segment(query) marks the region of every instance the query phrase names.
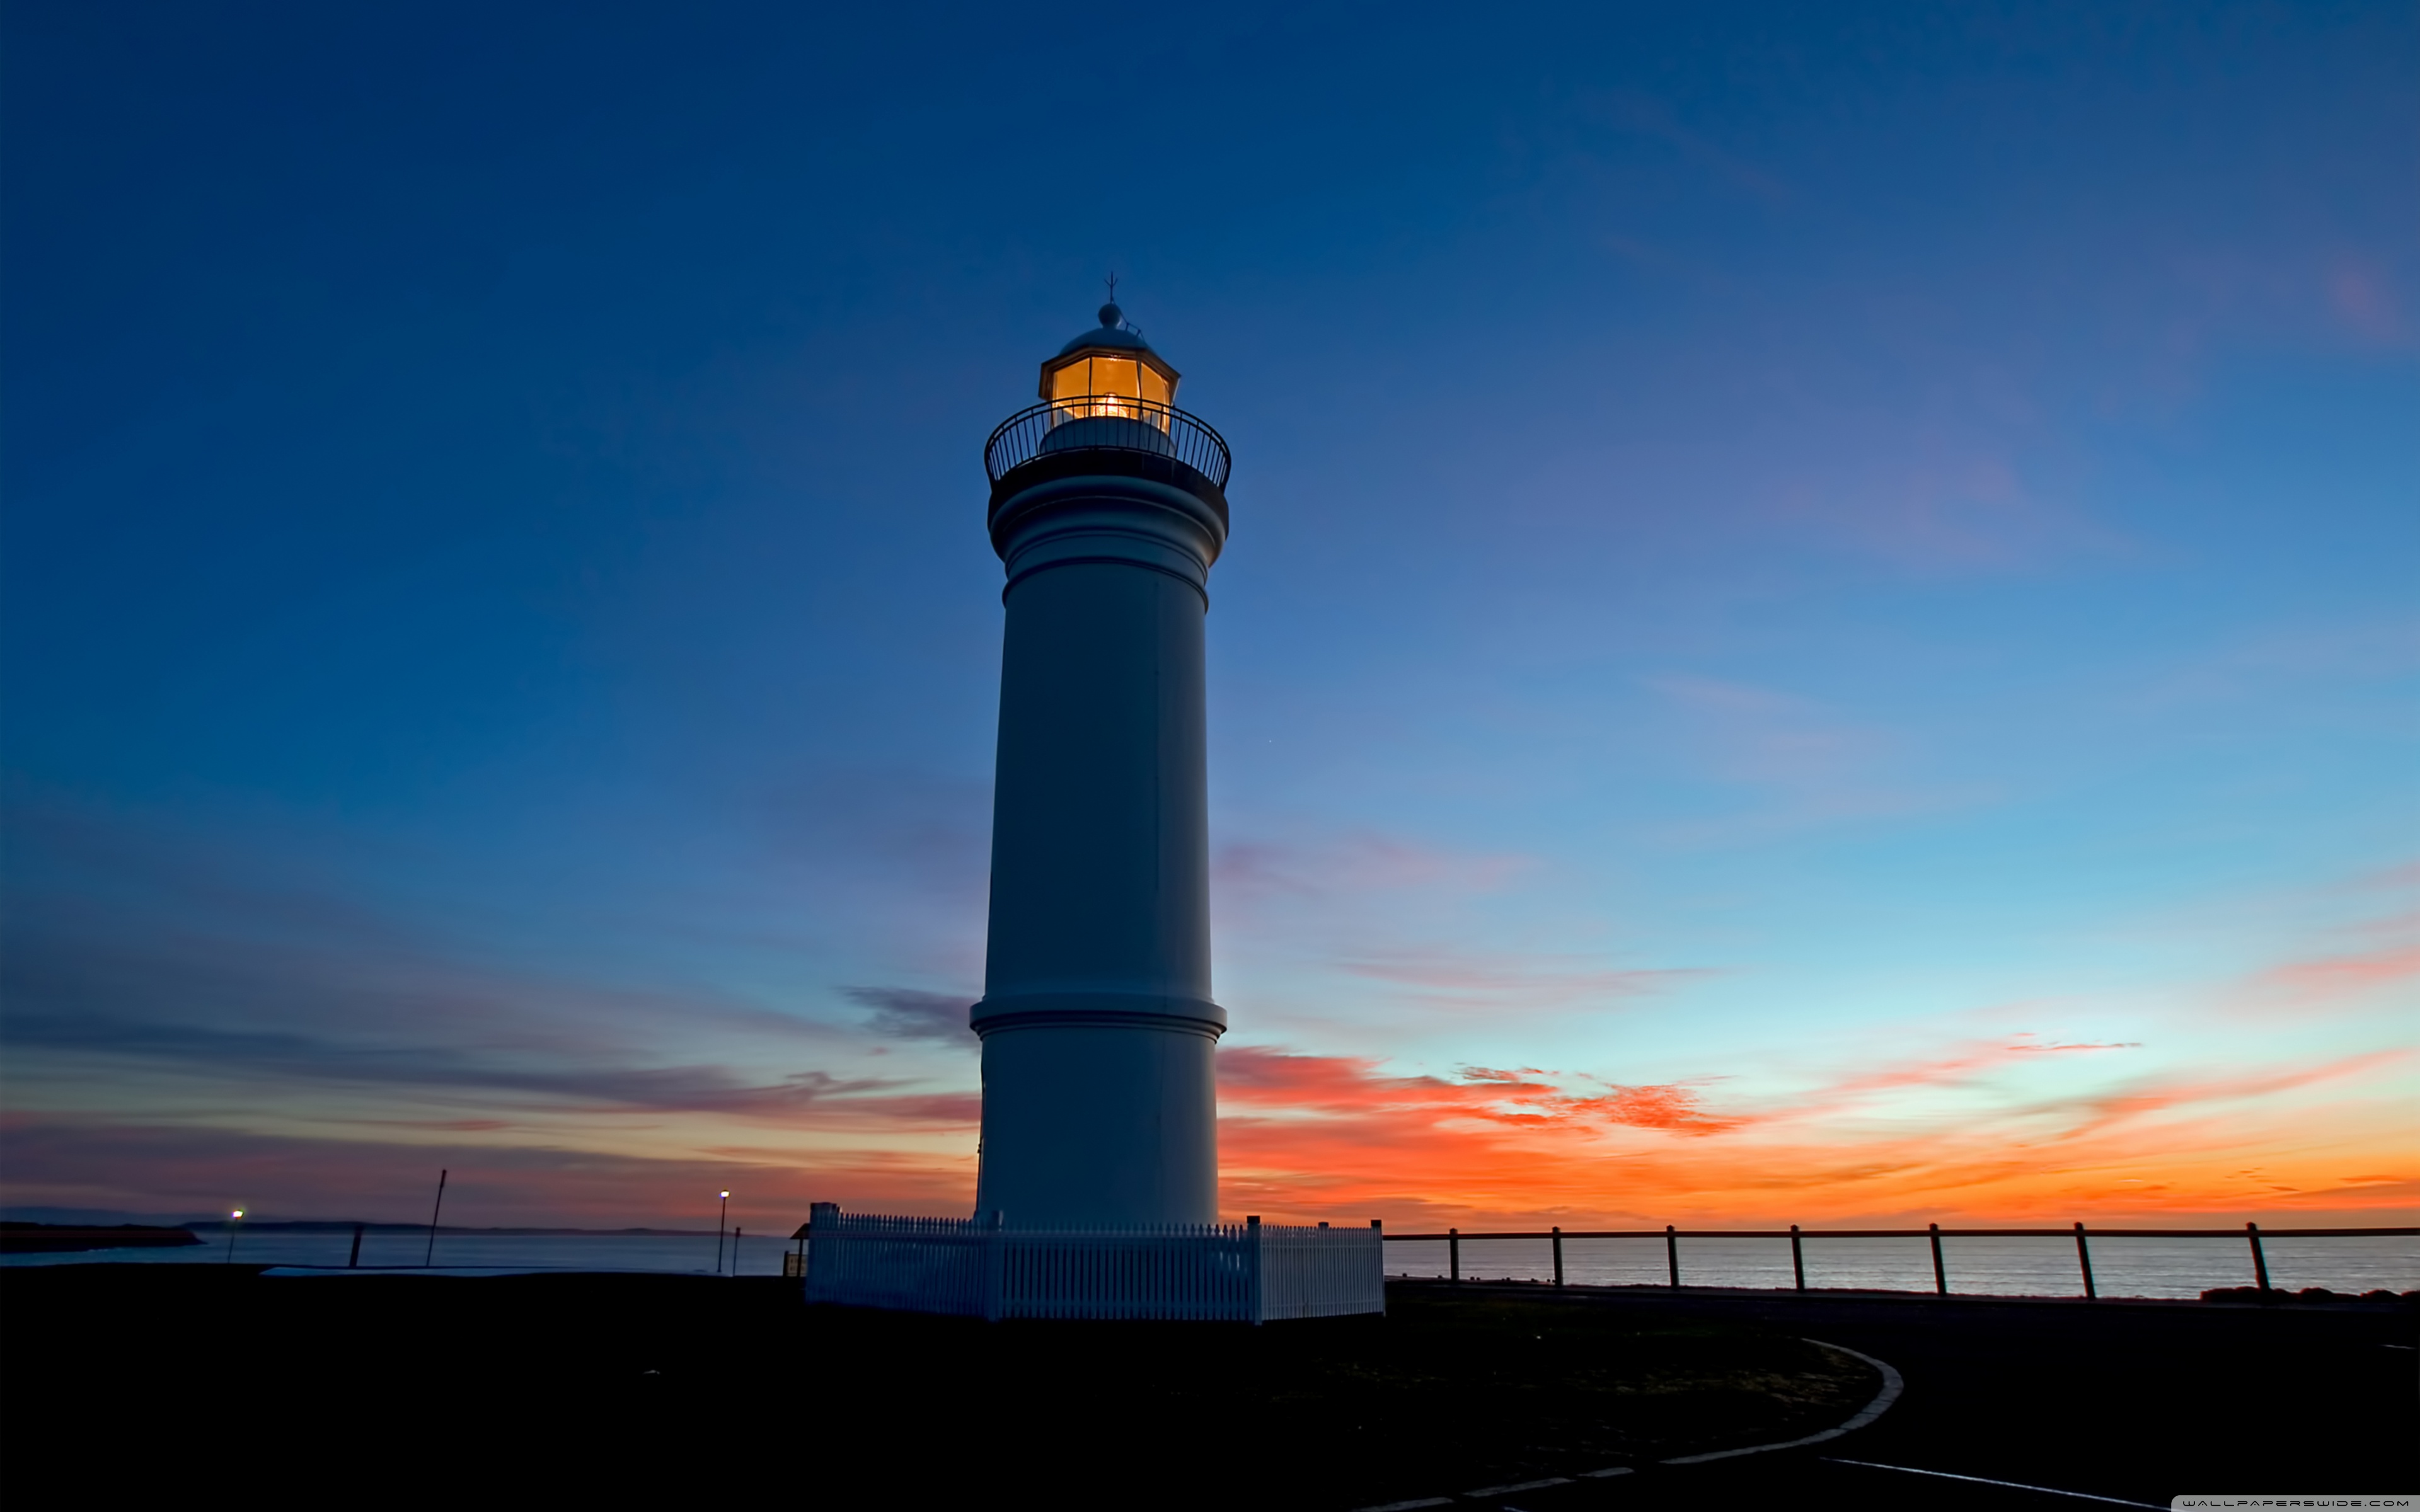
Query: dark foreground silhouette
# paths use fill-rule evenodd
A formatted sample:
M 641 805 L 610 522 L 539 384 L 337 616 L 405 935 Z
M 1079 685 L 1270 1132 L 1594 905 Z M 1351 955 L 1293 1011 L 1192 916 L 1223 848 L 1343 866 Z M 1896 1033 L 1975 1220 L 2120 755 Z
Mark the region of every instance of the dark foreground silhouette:
M 803 1307 L 795 1282 L 635 1275 L 261 1277 L 246 1267 L 86 1265 L 0 1273 L 7 1478 L 17 1485 L 297 1484 L 330 1474 L 363 1488 L 425 1483 L 434 1494 L 799 1495 L 823 1505 L 1362 1506 L 1628 1465 L 1634 1473 L 1492 1497 L 1518 1508 L 1750 1504 L 1781 1491 L 1870 1506 L 2047 1505 L 2027 1495 L 1835 1463 L 1852 1458 L 2164 1503 L 2179 1490 L 2384 1489 L 2410 1478 L 2414 1403 L 2412 1314 L 2402 1307 L 2279 1309 L 1770 1299 L 1617 1292 L 1544 1297 L 1486 1288 L 1396 1287 L 1389 1316 L 1266 1326 L 999 1323 Z M 1813 1448 L 1682 1468 L 1658 1463 L 1676 1455 L 1796 1437 L 1847 1419 L 1881 1384 L 1868 1365 L 1804 1343 L 1804 1334 L 1882 1357 L 1906 1374 L 1907 1395 L 1874 1427 Z

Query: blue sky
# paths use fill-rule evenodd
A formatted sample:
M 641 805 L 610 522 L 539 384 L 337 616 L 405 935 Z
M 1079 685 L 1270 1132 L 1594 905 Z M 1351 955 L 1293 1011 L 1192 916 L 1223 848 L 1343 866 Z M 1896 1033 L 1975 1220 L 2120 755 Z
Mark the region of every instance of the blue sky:
M 1213 579 L 1211 722 L 1229 1206 L 1388 1216 L 2410 1212 L 2419 831 L 2413 16 L 2397 6 L 1321 8 L 1134 12 L 96 6 L 8 13 L 0 61 L 0 765 L 4 765 L 6 1197 L 18 1204 L 387 1217 L 437 1165 L 469 1172 L 464 1220 L 677 1217 L 692 1188 L 949 1212 L 971 1200 L 973 1042 L 951 1019 L 979 990 L 1000 623 L 979 447 L 1119 272 L 1121 298 L 1235 451 L 1233 542 Z

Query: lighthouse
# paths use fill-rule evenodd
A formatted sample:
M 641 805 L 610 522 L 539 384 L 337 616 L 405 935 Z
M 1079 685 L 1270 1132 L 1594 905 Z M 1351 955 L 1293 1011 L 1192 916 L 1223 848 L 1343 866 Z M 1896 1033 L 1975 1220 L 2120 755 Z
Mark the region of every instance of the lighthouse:
M 1039 402 L 1004 421 L 986 443 L 989 539 L 1004 567 L 1005 625 L 996 772 L 985 995 L 970 1011 L 982 1048 L 983 1096 L 978 1217 L 1013 1228 L 1092 1228 L 1214 1222 L 1217 1180 L 1214 1049 L 1228 1022 L 1211 991 L 1203 644 L 1210 577 L 1228 535 L 1228 447 L 1214 429 L 1174 405 L 1180 375 L 1111 304 L 1040 368 Z
M 1180 374 L 1112 304 L 1040 368 L 1039 400 L 1002 422 L 985 444 L 989 539 L 1004 567 L 1005 622 L 996 770 L 985 991 L 970 1014 L 982 1046 L 983 1105 L 976 1214 L 971 1221 L 855 1212 L 820 1201 L 796 1236 L 807 1301 L 982 1317 L 1270 1320 L 1385 1312 L 1382 1228 L 1217 1221 L 1215 1047 L 1228 1022 L 1211 991 L 1203 645 L 1210 575 L 1228 537 L 1229 448 L 1214 428 L 1174 406 Z

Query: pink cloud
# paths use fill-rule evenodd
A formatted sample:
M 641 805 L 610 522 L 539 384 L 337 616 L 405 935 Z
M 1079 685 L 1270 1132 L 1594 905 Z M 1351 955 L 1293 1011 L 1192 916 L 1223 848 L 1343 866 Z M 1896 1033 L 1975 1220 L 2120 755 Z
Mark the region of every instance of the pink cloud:
M 1223 894 L 1243 900 L 1282 895 L 1303 897 L 1411 888 L 1436 888 L 1460 893 L 1492 893 L 1535 863 L 1532 857 L 1515 854 L 1460 853 L 1370 830 L 1336 836 L 1319 843 L 1233 842 L 1220 846 L 1213 860 L 1213 884 Z
M 2420 859 L 2365 873 L 2353 879 L 2350 886 L 2359 889 L 2397 890 L 2420 888 Z
M 2151 704 L 2184 704 L 2223 701 L 2273 699 L 2283 689 L 2305 687 L 2318 679 L 2347 684 L 2401 678 L 2420 669 L 2420 617 L 2400 614 L 2365 619 L 2272 625 L 2184 663 L 2130 695 L 2133 702 Z M 2380 885 L 2397 886 L 2395 872 L 2380 876 Z
M 2031 569 L 2050 560 L 2123 549 L 2121 537 L 2025 481 L 2010 446 L 1989 433 L 1936 424 L 1836 417 L 1829 422 L 1835 432 L 1870 427 L 1865 445 L 1837 467 L 1780 479 L 1767 490 L 1767 512 L 1777 524 L 1810 533 L 1924 575 L 1998 573 Z
M 2030 1035 L 2024 1035 L 2004 1047 L 2011 1053 L 2069 1053 L 2133 1049 L 2141 1048 L 2141 1041 L 2071 1042 L 2034 1043 Z
M 1531 954 L 1461 952 L 1433 949 L 1342 961 L 1342 968 L 1354 975 L 1411 987 L 1429 996 L 1468 1003 L 1552 1005 L 1581 1000 L 1635 996 L 1662 990 L 1689 979 L 1711 974 L 1704 968 L 1621 969 L 1577 966 L 1556 968 L 1551 960 Z
M 1964 807 L 1996 796 L 1992 790 L 1911 782 L 1903 775 L 1911 761 L 1903 741 L 1890 732 L 1858 722 L 1817 702 L 1784 691 L 1690 674 L 1668 673 L 1646 679 L 1644 685 L 1692 716 L 1683 740 L 1698 770 L 1771 794 L 1770 801 L 1746 812 L 1669 825 L 1666 833 L 1683 841 L 1730 841 L 1813 825 L 1895 817 Z
M 1809 700 L 1777 690 L 1686 674 L 1648 678 L 1647 687 L 1699 717 L 1716 764 L 1727 777 L 1770 784 L 1802 786 L 1832 783 L 1875 765 L 1889 755 L 1894 743 L 1879 730 L 1855 725 Z
M 2346 258 L 2335 262 L 2323 275 L 2327 307 L 2342 329 L 2364 341 L 2380 345 L 2399 345 L 2408 334 L 2398 301 L 2383 271 L 2365 260 Z
M 9 1155 L 6 1191 L 10 1203 L 200 1215 L 240 1201 L 262 1217 L 424 1221 L 439 1166 L 449 1169 L 445 1218 L 464 1226 L 566 1225 L 606 1227 L 656 1224 L 713 1228 L 716 1217 L 706 1195 L 727 1186 L 735 1192 L 732 1217 L 753 1232 L 786 1232 L 803 1219 L 812 1200 L 835 1200 L 889 1211 L 962 1212 L 972 1203 L 973 1154 L 955 1162 L 878 1151 L 842 1151 L 802 1160 L 795 1149 L 731 1150 L 641 1158 L 596 1150 L 458 1141 L 440 1145 L 295 1137 L 192 1125 L 17 1115 L 0 1121 Z
M 2319 958 L 2284 964 L 2261 973 L 2256 983 L 2263 989 L 2301 1000 L 2327 1000 L 2354 995 L 2420 977 L 2420 946 L 2372 953 Z

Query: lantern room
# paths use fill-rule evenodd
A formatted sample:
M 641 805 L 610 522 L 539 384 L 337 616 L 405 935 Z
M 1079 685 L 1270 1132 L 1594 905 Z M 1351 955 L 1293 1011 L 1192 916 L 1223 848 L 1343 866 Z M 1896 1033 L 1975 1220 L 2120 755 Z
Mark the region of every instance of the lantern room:
M 1150 347 L 1140 332 L 1125 325 L 1120 307 L 1111 302 L 1099 309 L 1100 328 L 1078 335 L 1041 367 L 1039 396 L 1052 405 L 1052 424 L 1078 419 L 1110 417 L 1147 420 L 1163 432 L 1169 428 L 1168 409 L 1181 376 Z

